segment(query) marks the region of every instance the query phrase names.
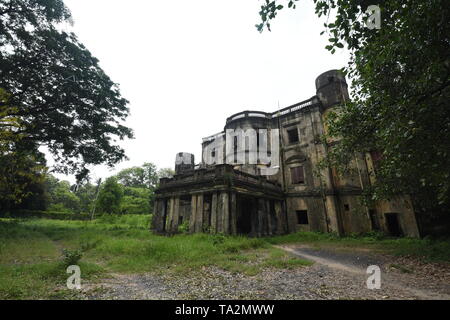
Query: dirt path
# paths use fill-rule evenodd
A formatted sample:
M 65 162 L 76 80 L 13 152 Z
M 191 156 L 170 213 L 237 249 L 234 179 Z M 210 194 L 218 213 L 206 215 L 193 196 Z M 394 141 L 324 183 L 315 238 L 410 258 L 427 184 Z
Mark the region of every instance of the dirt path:
M 172 275 L 151 273 L 141 274 L 115 274 L 100 284 L 88 285 L 83 292 L 86 299 L 149 299 L 154 300 L 169 299 L 266 299 L 301 300 L 336 299 L 450 299 L 450 274 L 447 266 L 423 264 L 417 261 L 356 251 L 344 252 L 327 249 L 319 250 L 304 246 L 296 246 L 285 246 L 279 247 L 297 256 L 316 262 L 311 266 L 286 270 L 268 269 L 255 276 L 251 276 L 225 271 L 215 267 L 204 268 L 196 273 Z M 378 265 L 382 271 L 382 287 L 378 290 L 368 290 L 366 283 L 368 276 L 366 270 L 368 265 Z M 393 263 L 405 267 L 401 270 L 413 270 L 409 274 L 392 267 Z
M 349 252 L 343 252 L 338 250 L 316 249 L 303 245 L 293 245 L 289 246 L 276 246 L 279 248 L 289 252 L 301 258 L 309 260 L 327 267 L 331 269 L 352 274 L 358 279 L 367 279 L 369 275 L 367 272 L 368 267 L 374 265 L 379 266 L 381 270 L 381 275 L 382 287 L 378 290 L 382 291 L 387 288 L 389 290 L 395 290 L 409 296 L 420 299 L 429 299 L 450 300 L 450 271 L 445 267 L 441 265 L 434 266 L 433 272 L 428 272 L 422 268 L 420 263 L 411 259 L 399 258 L 377 254 L 372 254 L 356 250 Z M 411 269 L 415 263 L 415 272 Z

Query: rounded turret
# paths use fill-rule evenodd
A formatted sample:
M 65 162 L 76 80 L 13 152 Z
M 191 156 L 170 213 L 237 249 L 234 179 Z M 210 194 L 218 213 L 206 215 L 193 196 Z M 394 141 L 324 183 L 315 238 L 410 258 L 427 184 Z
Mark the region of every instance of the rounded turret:
M 317 95 L 323 106 L 325 110 L 336 105 L 344 102 L 349 100 L 348 87 L 344 75 L 341 71 L 337 70 L 331 70 L 324 73 L 317 77 L 315 84 L 316 84 Z

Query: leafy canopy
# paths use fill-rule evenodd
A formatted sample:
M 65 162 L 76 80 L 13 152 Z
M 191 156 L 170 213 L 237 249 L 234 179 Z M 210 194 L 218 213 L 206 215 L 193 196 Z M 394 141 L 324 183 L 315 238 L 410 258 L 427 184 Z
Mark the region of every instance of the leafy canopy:
M 105 163 L 112 166 L 125 158 L 124 150 L 116 144 L 117 140 L 133 137 L 132 131 L 122 124 L 129 114 L 128 101 L 121 96 L 118 85 L 111 80 L 99 66 L 99 61 L 81 44 L 73 33 L 63 31 L 72 18 L 70 12 L 61 0 L 1 0 L 0 8 L 0 94 L 8 93 L 8 99 L 0 99 L 0 123 L 4 122 L 5 117 L 16 121 L 14 133 L 23 137 L 21 142 L 41 146 L 46 146 L 57 162 L 56 170 L 65 173 L 77 173 L 79 179 L 87 174 L 86 165 L 91 164 L 95 165 Z

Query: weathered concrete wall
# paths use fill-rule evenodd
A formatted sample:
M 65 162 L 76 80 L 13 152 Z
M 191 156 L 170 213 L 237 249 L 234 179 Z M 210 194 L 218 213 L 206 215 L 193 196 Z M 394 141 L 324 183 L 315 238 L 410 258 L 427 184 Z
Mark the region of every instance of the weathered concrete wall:
M 250 199 L 252 205 L 246 209 L 251 218 L 250 235 L 261 236 L 308 230 L 344 234 L 368 232 L 374 228 L 374 217 L 381 230 L 387 231 L 385 217 L 386 213 L 397 213 L 400 227 L 406 236 L 419 236 L 416 219 L 408 197 L 400 197 L 394 200 L 377 203 L 372 209 L 361 205 L 361 194 L 377 180 L 374 167 L 370 155 L 356 155 L 351 164 L 352 171 L 344 175 L 338 175 L 335 169 L 318 166 L 332 147 L 339 143 L 338 139 L 329 140 L 325 143 L 320 139 L 327 130 L 325 123 L 330 112 L 339 112 L 338 103 L 348 100 L 347 84 L 342 74 L 333 69 L 319 76 L 316 80 L 316 96 L 306 101 L 278 111 L 274 113 L 247 111 L 234 115 L 227 119 L 225 129 L 253 129 L 280 130 L 280 167 L 278 173 L 264 178 L 258 177 L 263 164 L 236 164 L 232 166 L 212 166 L 202 163 L 201 170 L 196 170 L 176 178 L 161 180 L 166 184 L 160 193 L 155 205 L 152 228 L 156 231 L 176 232 L 182 215 L 184 221 L 189 221 L 189 231 L 234 234 L 238 233 L 238 222 L 241 211 L 239 199 L 241 195 Z M 292 179 L 291 168 L 303 168 L 304 182 L 295 183 Z M 215 136 L 205 139 L 202 145 L 204 154 L 209 154 Z M 307 211 L 308 224 L 299 224 L 297 220 L 297 211 Z M 297 130 L 299 141 L 289 141 L 288 130 Z M 226 150 L 224 144 L 216 153 L 222 157 L 222 162 L 226 162 Z M 185 200 L 186 194 L 192 195 L 191 202 Z M 245 153 L 245 159 L 248 160 L 248 149 Z M 248 174 L 237 174 L 237 170 Z

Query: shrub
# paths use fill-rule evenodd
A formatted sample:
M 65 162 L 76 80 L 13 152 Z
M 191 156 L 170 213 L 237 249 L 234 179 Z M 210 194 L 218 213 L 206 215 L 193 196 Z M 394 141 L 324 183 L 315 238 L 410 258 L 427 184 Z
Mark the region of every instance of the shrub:
M 180 233 L 188 233 L 189 229 L 189 221 L 184 221 L 180 226 L 179 224 L 178 231 Z
M 63 249 L 62 252 L 62 260 L 65 266 L 67 267 L 71 265 L 77 265 L 79 261 L 80 260 L 81 260 L 83 254 L 81 250 L 75 250 Z
M 220 233 L 219 233 L 217 234 L 216 234 L 211 237 L 212 239 L 212 241 L 214 245 L 220 245 L 224 243 L 226 239 L 226 236 Z

